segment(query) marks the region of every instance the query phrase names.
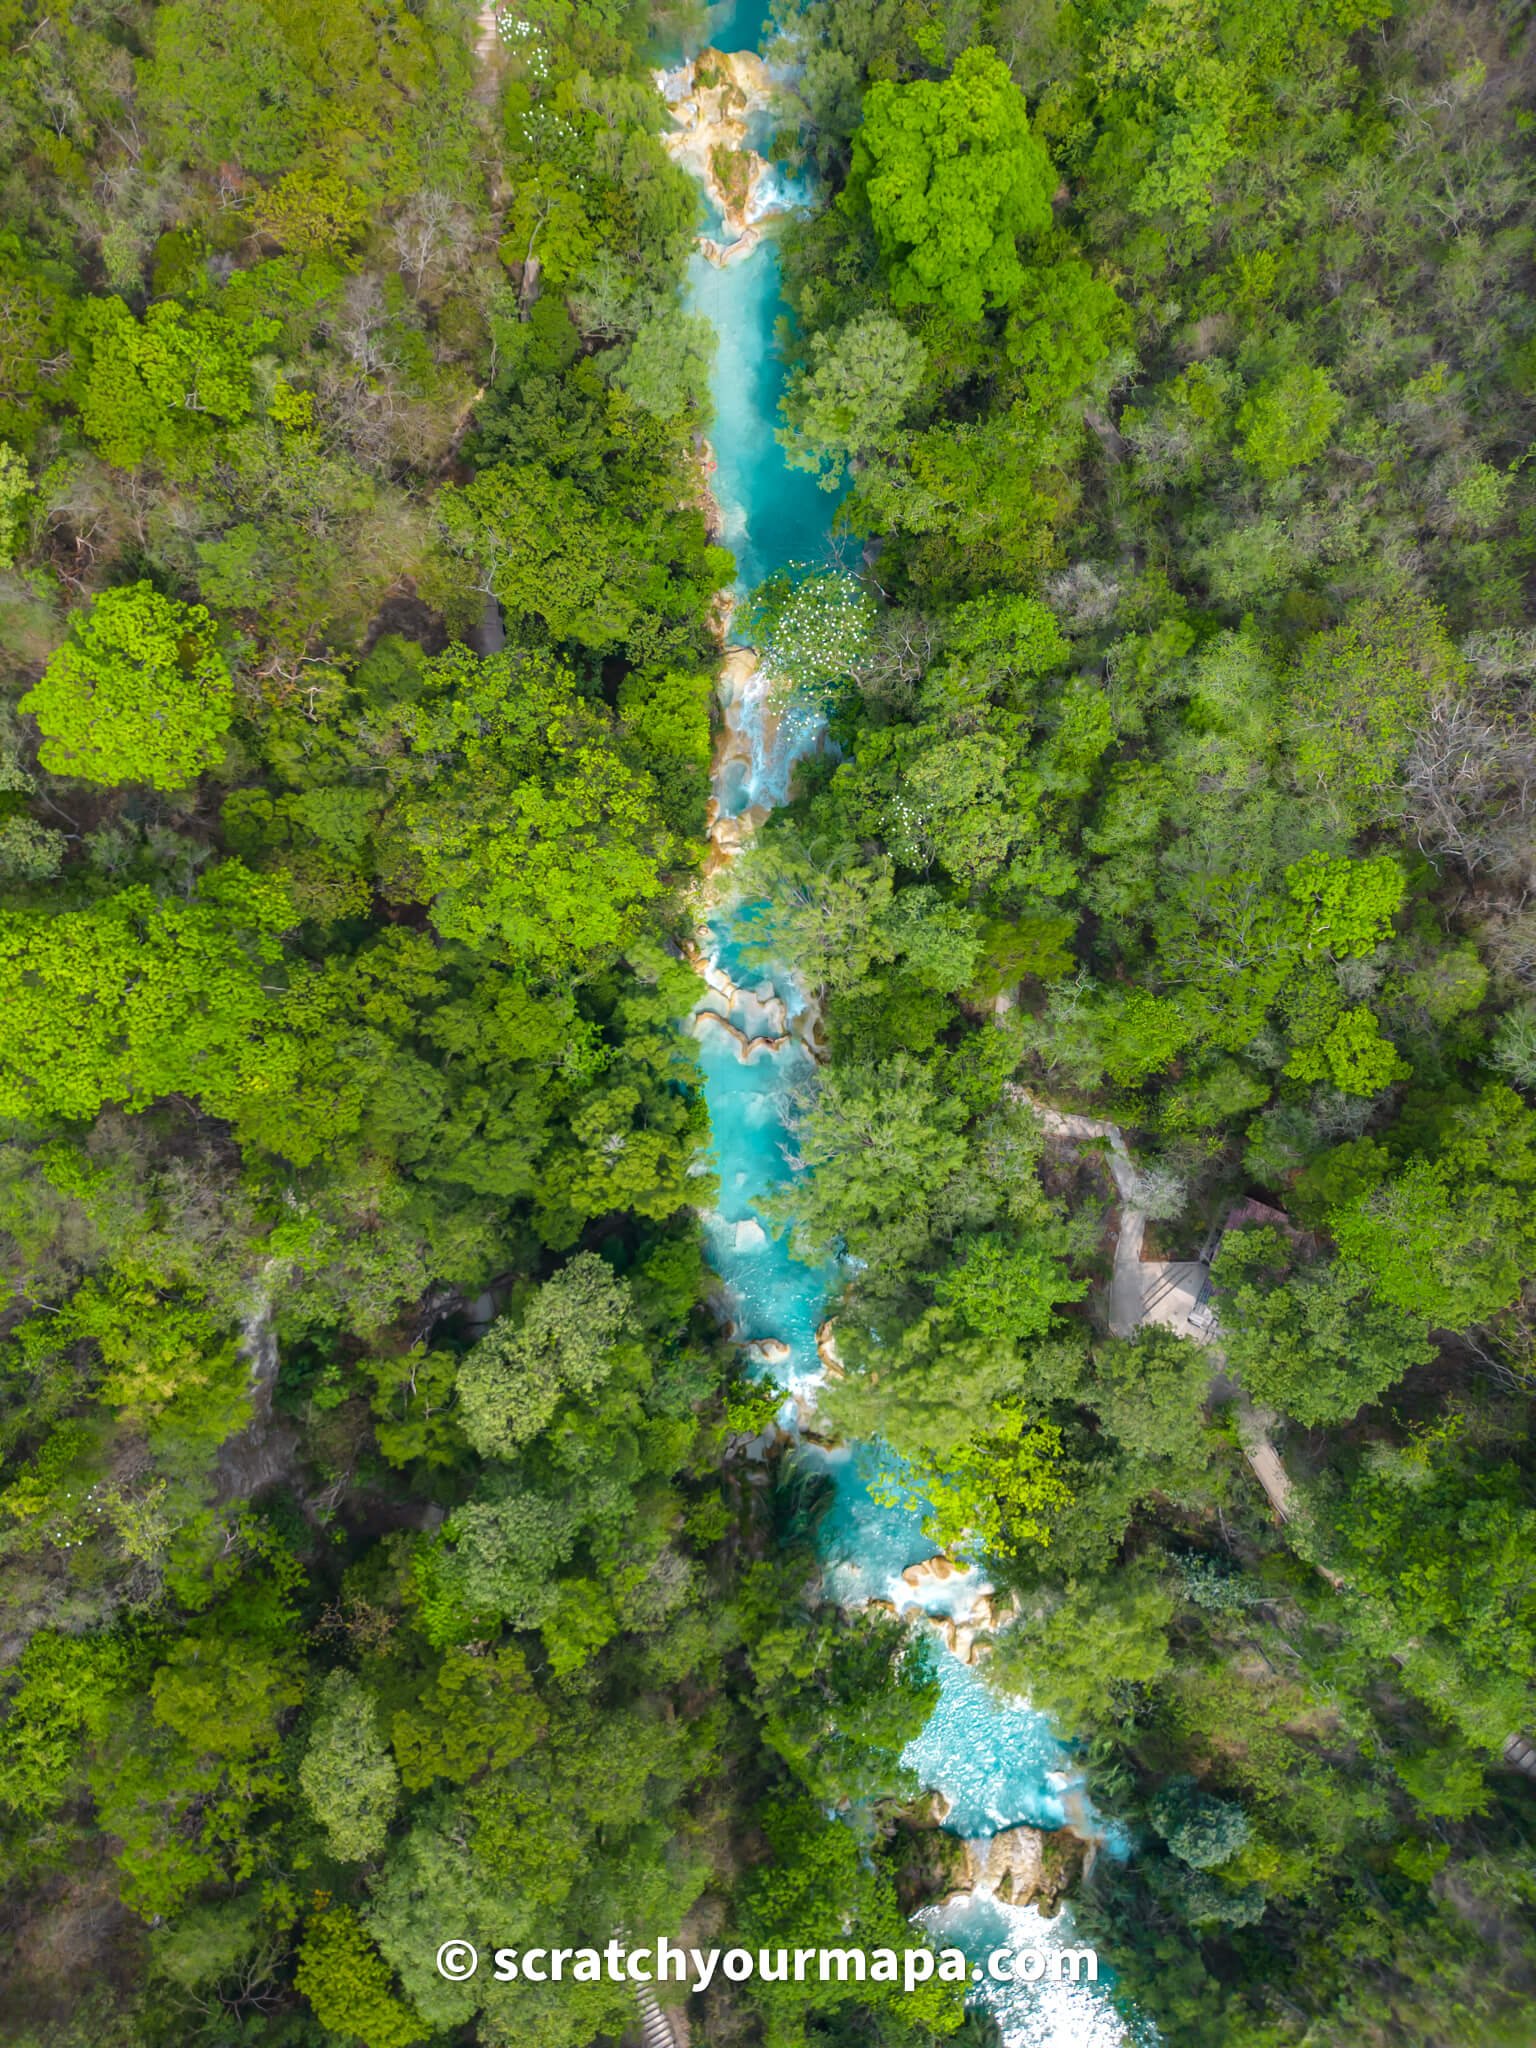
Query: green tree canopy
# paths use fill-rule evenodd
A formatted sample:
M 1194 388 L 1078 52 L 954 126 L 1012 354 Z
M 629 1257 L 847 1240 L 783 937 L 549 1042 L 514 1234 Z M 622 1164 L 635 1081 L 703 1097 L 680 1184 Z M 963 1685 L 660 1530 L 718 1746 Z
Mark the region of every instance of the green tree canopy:
M 310 1923 L 300 1950 L 295 1982 L 324 2027 L 341 2037 L 362 2041 L 366 2048 L 410 2048 L 424 2037 L 424 2023 L 393 1990 L 393 1975 L 350 1908 L 332 1908 Z
M 1068 1581 L 1061 1593 L 1020 1618 L 998 1634 L 994 1656 L 982 1667 L 987 1680 L 1005 1694 L 1026 1693 L 1041 1710 L 1058 1716 L 1064 1728 L 1092 1726 L 1125 1705 L 1130 1689 L 1154 1685 L 1171 1667 L 1168 1632 L 1177 1605 L 1171 1590 L 1151 1571 L 1128 1567 L 1103 1580 Z
M 1079 255 L 1062 250 L 1052 261 L 1031 263 L 1012 302 L 1005 343 L 1009 359 L 1022 373 L 1030 403 L 1047 407 L 1077 395 L 1115 351 L 1130 339 L 1130 313 L 1112 285 L 1099 278 Z
M 1448 636 L 1441 610 L 1412 595 L 1367 599 L 1351 607 L 1342 624 L 1311 639 L 1303 649 L 1292 687 L 1292 706 L 1298 729 L 1294 757 L 1297 782 L 1326 789 L 1350 816 L 1365 822 L 1394 815 L 1401 807 L 1401 769 L 1428 708 L 1438 697 L 1455 695 L 1465 684 L 1469 670 Z
M 1248 1841 L 1253 1830 L 1242 1807 L 1204 1791 L 1191 1780 L 1181 1778 L 1167 1785 L 1152 1804 L 1151 1816 L 1172 1852 L 1191 1867 L 1202 1871 L 1218 1867 L 1231 1859 Z
M 465 1357 L 458 1379 L 464 1427 L 472 1442 L 486 1455 L 507 1456 L 545 1427 L 565 1394 L 593 1396 L 614 1367 L 614 1348 L 622 1334 L 630 1303 L 628 1290 L 597 1255 L 580 1252 L 540 1287 L 521 1318 L 501 1317 Z
M 33 910 L 0 912 L 0 1002 L 8 1022 L 0 1058 L 0 1115 L 90 1117 L 107 1101 L 141 1109 L 159 1096 L 186 1091 L 229 1115 L 247 1098 L 294 1085 L 293 1047 L 265 1037 L 279 1017 L 278 998 L 263 985 L 281 953 L 278 935 L 293 919 L 285 890 L 227 861 L 205 876 L 191 901 L 157 900 L 146 886 L 123 889 L 99 904 L 58 915 Z
M 1251 1396 L 1309 1425 L 1346 1421 L 1409 1371 L 1434 1356 L 1422 1317 L 1387 1303 L 1362 1285 L 1360 1272 L 1331 1261 L 1292 1266 L 1292 1254 L 1278 1231 L 1261 1228 L 1230 1232 L 1224 1237 L 1214 1271 L 1224 1318 L 1224 1347 L 1234 1373 Z
M 862 124 L 855 138 L 849 189 L 866 204 L 887 263 L 895 305 L 934 304 L 968 325 L 980 320 L 987 309 L 1013 305 L 1026 280 L 1018 249 L 1019 237 L 1037 237 L 1049 229 L 1056 176 L 1047 151 L 1031 131 L 1024 97 L 996 52 L 978 46 L 963 53 L 948 80 L 875 84 L 865 95 Z
M 321 1702 L 299 1770 L 300 1783 L 312 1813 L 324 1830 L 332 1853 L 343 1861 L 365 1860 L 380 1853 L 400 1796 L 400 1777 L 379 1729 L 376 1699 L 366 1686 L 347 1672 L 332 1672 L 322 1688 Z
M 708 543 L 703 518 L 698 511 L 665 502 L 666 473 L 649 480 L 644 495 L 637 489 L 599 493 L 542 462 L 525 459 L 492 464 L 461 487 L 449 486 L 439 495 L 437 513 L 449 547 L 469 564 L 478 589 L 493 594 L 510 613 L 542 620 L 551 636 L 604 654 L 628 646 L 638 653 L 657 651 L 657 622 L 648 612 L 691 622 L 708 593 L 729 579 L 731 557 Z M 620 438 L 637 438 L 622 418 L 613 427 Z M 646 420 L 626 403 L 628 423 Z
M 90 300 L 78 318 L 82 363 L 79 397 L 80 423 L 107 461 L 128 469 L 150 458 L 168 466 L 207 454 L 220 429 L 248 419 L 254 408 L 252 361 L 280 332 L 277 321 L 261 317 L 245 322 L 202 307 L 189 311 L 173 300 L 158 301 L 138 320 L 120 299 Z
M 1368 1139 L 1345 1151 L 1361 1151 L 1369 1185 L 1329 1213 L 1328 1225 L 1346 1265 L 1391 1307 L 1444 1328 L 1461 1329 L 1482 1321 L 1517 1301 L 1536 1257 L 1536 1113 L 1508 1088 L 1494 1084 L 1473 1099 L 1450 1106 L 1437 1121 L 1438 1141 L 1430 1151 L 1413 1153 L 1396 1169 Z
M 1239 453 L 1267 482 L 1275 482 L 1290 471 L 1312 462 L 1323 450 L 1345 403 L 1322 369 L 1297 365 L 1260 384 L 1238 412 Z
M 825 1076 L 797 1127 L 800 1154 L 807 1171 L 785 1201 L 806 1251 L 818 1256 L 842 1240 L 860 1256 L 883 1231 L 900 1227 L 920 1214 L 966 1157 L 964 1105 L 944 1096 L 932 1072 L 904 1053 L 886 1062 L 846 1061 Z
M 835 333 L 819 333 L 812 338 L 809 360 L 792 378 L 781 403 L 786 425 L 778 434 L 790 467 L 821 472 L 822 485 L 831 490 L 841 481 L 848 463 L 885 444 L 900 426 L 906 408 L 921 384 L 926 354 L 923 344 L 890 314 L 879 310 L 861 314 Z
M 581 694 L 571 673 L 549 656 L 504 653 L 482 659 L 458 645 L 426 664 L 420 701 L 402 709 L 402 720 L 419 768 L 418 784 L 405 795 L 390 825 L 397 890 L 431 900 L 433 921 L 445 936 L 478 945 L 493 944 L 541 969 L 612 952 L 634 935 L 643 914 L 664 893 L 663 869 L 677 852 L 650 776 L 629 763 L 606 708 Z
M 166 790 L 179 789 L 219 762 L 234 711 L 230 673 L 217 648 L 212 620 L 206 609 L 163 596 L 146 581 L 104 592 L 88 611 L 73 615 L 70 638 L 55 652 L 39 682 L 21 700 L 21 709 L 32 712 L 44 737 L 39 758 L 51 772 L 106 784 L 141 782 Z

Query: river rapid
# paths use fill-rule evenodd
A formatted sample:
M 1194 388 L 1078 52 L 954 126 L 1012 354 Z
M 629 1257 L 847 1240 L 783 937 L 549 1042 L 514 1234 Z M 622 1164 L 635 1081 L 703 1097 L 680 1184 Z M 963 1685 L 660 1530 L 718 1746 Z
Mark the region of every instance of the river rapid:
M 1056 1829 L 1070 1821 L 1093 1839 L 1091 1853 L 1119 1852 L 1101 1838 L 1056 1731 L 1024 1701 L 1002 1702 L 983 1684 L 974 1649 L 994 1620 L 992 1589 L 977 1571 L 935 1556 L 917 1513 L 876 1505 L 864 1481 L 875 1462 L 867 1448 L 803 1442 L 792 1455 L 831 1478 L 834 1494 L 819 1534 L 825 1590 L 845 1606 L 880 1601 L 934 1632 L 941 1699 L 903 1759 L 948 1808 L 944 1825 L 967 1841 L 975 1888 L 918 1916 L 935 1940 L 978 1956 L 995 1947 L 1077 1947 L 1069 1909 L 1052 1918 L 992 1895 L 1013 1845 L 997 1840 L 1015 1826 Z M 783 567 L 821 568 L 831 557 L 835 497 L 784 463 L 775 435 L 784 372 L 774 350 L 774 325 L 784 310 L 774 223 L 814 200 L 807 183 L 765 163 L 774 123 L 774 74 L 753 58 L 770 37 L 765 0 L 731 0 L 710 10 L 708 50 L 745 59 L 735 68 L 746 98 L 696 86 L 690 60 L 699 48 L 665 50 L 659 79 L 675 118 L 669 145 L 705 185 L 706 229 L 688 273 L 689 304 L 709 319 L 718 339 L 713 378 L 713 488 L 722 542 L 736 554 L 738 598 Z M 764 1202 L 796 1170 L 786 1122 L 793 1094 L 814 1078 L 814 1014 L 788 973 L 743 962 L 752 906 L 731 899 L 728 880 L 716 879 L 700 951 L 706 990 L 688 1025 L 698 1039 L 720 1195 L 704 1220 L 723 1313 L 758 1367 L 785 1391 L 785 1421 L 808 1424 L 829 1357 L 824 1324 L 837 1273 L 796 1260 L 788 1235 L 776 1236 L 763 1219 Z M 747 648 L 728 643 L 718 685 L 721 734 L 715 762 L 715 866 L 719 871 L 772 808 L 788 799 L 794 764 L 824 742 L 815 707 L 778 698 Z M 982 1986 L 972 1995 L 997 2015 L 1007 2048 L 1116 2048 L 1133 2037 L 1105 1985 L 1044 1982 L 1033 1986 Z M 727 211 L 708 169 L 711 150 L 722 141 L 757 157 L 749 196 Z

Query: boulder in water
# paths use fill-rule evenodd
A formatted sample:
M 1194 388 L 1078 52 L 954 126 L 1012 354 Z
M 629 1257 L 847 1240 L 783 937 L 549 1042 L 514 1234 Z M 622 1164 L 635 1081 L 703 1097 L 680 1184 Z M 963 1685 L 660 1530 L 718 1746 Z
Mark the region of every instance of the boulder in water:
M 909 1566 L 903 1570 L 901 1576 L 906 1585 L 917 1588 L 931 1582 L 944 1582 L 955 1574 L 956 1568 L 948 1557 L 941 1554 Z

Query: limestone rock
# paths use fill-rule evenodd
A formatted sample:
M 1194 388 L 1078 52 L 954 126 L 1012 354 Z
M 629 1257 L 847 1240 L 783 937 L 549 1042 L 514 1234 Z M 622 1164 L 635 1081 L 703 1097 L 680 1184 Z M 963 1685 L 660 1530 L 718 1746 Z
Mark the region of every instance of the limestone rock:
M 916 1802 L 907 1817 L 910 1825 L 920 1829 L 938 1829 L 943 1827 L 953 1809 L 952 1803 L 946 1795 L 935 1788 L 928 1791 Z
M 995 1898 L 1009 1905 L 1037 1904 L 1043 1911 L 1054 1912 L 1081 1875 L 1088 1846 L 1069 1830 L 1044 1831 L 1022 1825 L 1001 1831 L 992 1837 L 965 1841 L 965 1872 L 958 1890 Z
M 932 1582 L 942 1583 L 955 1575 L 956 1567 L 948 1557 L 941 1554 L 909 1566 L 904 1569 L 901 1575 L 904 1582 L 915 1589 Z

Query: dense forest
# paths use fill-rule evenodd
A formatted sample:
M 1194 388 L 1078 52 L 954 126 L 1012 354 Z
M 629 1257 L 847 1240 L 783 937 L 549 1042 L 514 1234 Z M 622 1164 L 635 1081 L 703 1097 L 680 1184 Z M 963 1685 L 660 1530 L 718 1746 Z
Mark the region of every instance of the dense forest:
M 704 486 L 711 333 L 684 297 L 700 188 L 666 151 L 655 51 L 706 11 L 625 1 L 0 0 L 0 1926 L 0 2032 L 25 2048 L 585 2047 L 636 2025 L 625 1985 L 444 1980 L 440 1940 L 893 1942 L 947 1879 L 901 1756 L 936 1697 L 926 1633 L 817 1595 L 817 1486 L 763 1442 L 775 1405 L 720 1327 L 700 1227 L 708 1121 L 689 1035 L 727 553 Z M 826 1427 L 883 1443 L 939 1542 L 980 1556 L 1015 1612 L 980 1669 L 1055 1715 L 1134 1852 L 1099 1858 L 1072 1906 L 1135 2010 L 1187 2048 L 1523 2048 L 1536 2010 L 1536 1784 L 1505 1752 L 1536 1720 L 1536 622 L 1535 41 L 1512 0 L 775 0 L 784 159 L 815 168 L 823 203 L 783 228 L 784 448 L 837 494 L 838 569 L 769 583 L 745 614 L 779 674 L 824 705 L 832 734 L 737 871 L 773 958 L 817 997 L 827 1056 L 797 1109 L 798 1178 L 779 1217 L 807 1258 L 845 1257 Z M 749 1982 L 693 2000 L 698 2048 L 919 2048 L 988 2034 L 950 1988 Z M 1158 1259 L 1213 1257 L 1208 1330 L 1111 1333 L 1117 1225 L 1133 1206 Z M 1123 1131 L 1129 1197 L 1105 1143 L 1054 1136 L 1038 1105 Z M 1283 1522 L 1254 1475 L 1254 1429 L 1287 1475 Z

